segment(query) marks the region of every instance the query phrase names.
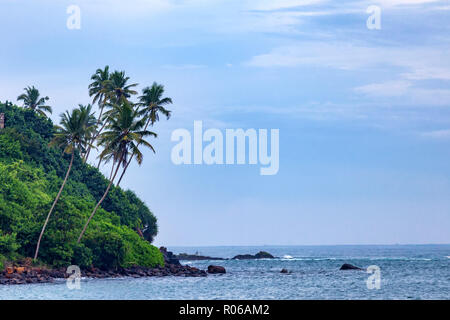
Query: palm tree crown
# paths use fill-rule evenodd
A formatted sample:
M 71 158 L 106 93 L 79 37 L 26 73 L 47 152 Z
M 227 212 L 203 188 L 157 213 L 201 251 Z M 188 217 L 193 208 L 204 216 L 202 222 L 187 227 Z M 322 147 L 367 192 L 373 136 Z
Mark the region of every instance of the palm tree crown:
M 23 100 L 23 106 L 30 109 L 35 111 L 41 115 L 46 116 L 45 112 L 52 113 L 52 109 L 50 106 L 46 105 L 46 101 L 49 100 L 49 96 L 44 97 L 40 97 L 39 90 L 33 86 L 29 86 L 25 89 L 24 87 L 25 93 L 19 95 L 17 99 L 18 101 Z
M 159 113 L 161 113 L 169 119 L 171 114 L 171 111 L 165 109 L 164 106 L 172 103 L 172 99 L 167 97 L 162 98 L 164 91 L 164 86 L 154 82 L 151 87 L 147 87 L 143 89 L 143 95 L 139 97 L 140 105 L 145 108 L 140 111 L 140 115 L 143 115 L 148 118 L 152 126 L 156 121 L 159 121 Z
M 98 100 L 99 104 L 104 104 L 104 101 L 108 94 L 109 88 L 110 73 L 109 72 L 109 66 L 105 66 L 103 70 L 99 68 L 91 77 L 92 82 L 89 86 L 89 95 L 94 96 L 93 100 L 93 104 L 95 104 Z
M 137 94 L 137 92 L 131 89 L 139 84 L 135 83 L 131 84 L 127 84 L 130 78 L 126 76 L 124 71 L 115 71 L 110 74 L 109 87 L 110 96 L 109 98 L 112 103 L 120 104 L 128 100 L 131 95 Z
M 79 149 L 80 153 L 85 153 L 87 145 L 88 145 L 92 135 L 95 130 L 96 119 L 91 111 L 93 107 L 90 105 L 84 106 L 80 104 L 78 109 L 73 109 L 71 112 L 67 111 L 59 116 L 61 117 L 60 126 L 56 126 L 56 132 L 52 141 L 51 144 L 64 148 L 65 153 L 71 153 L 73 148 Z
M 145 125 L 145 118 L 139 118 L 139 113 L 133 108 L 132 104 L 128 102 L 125 102 L 119 105 L 114 105 L 112 111 L 108 116 L 106 130 L 99 137 L 99 144 L 104 146 L 104 151 L 100 154 L 100 158 L 106 159 L 112 156 L 114 161 L 114 162 L 118 161 L 125 166 L 127 162 L 128 155 L 133 153 L 136 155 L 138 163 L 141 164 L 143 157 L 142 153 L 138 147 L 140 143 L 154 151 L 153 146 L 143 138 L 147 136 L 152 136 L 157 137 L 156 133 L 142 129 Z

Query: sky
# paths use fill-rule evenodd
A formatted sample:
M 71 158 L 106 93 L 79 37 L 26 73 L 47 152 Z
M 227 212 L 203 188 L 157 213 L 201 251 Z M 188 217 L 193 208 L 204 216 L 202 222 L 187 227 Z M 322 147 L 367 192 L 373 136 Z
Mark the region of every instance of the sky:
M 450 2 L 427 0 L 337 1 L 315 0 L 50 0 L 1 0 L 0 101 L 15 101 L 25 86 L 35 85 L 54 108 L 52 119 L 58 123 L 60 113 L 91 101 L 87 88 L 94 70 L 109 65 L 111 69 L 124 70 L 140 90 L 156 81 L 165 85 L 165 94 L 173 99 L 171 120 L 162 119 L 153 129 L 159 136 L 151 141 L 157 153 L 145 150 L 143 165 L 131 165 L 120 186 L 136 191 L 158 218 L 159 232 L 154 244 L 167 246 L 246 245 L 421 244 L 450 242 Z M 195 119 L 203 121 L 203 129 L 279 129 L 279 172 L 275 175 L 260 176 L 259 165 L 175 165 L 171 160 L 172 132 L 180 127 L 192 132 Z M 73 4 L 80 8 L 80 29 L 69 29 L 67 8 Z M 367 8 L 372 5 L 380 7 L 380 29 L 369 29 Z

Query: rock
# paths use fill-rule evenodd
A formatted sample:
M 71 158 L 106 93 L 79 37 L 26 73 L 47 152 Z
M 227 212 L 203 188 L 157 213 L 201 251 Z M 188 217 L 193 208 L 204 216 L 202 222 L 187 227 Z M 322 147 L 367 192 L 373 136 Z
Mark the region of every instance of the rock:
M 20 274 L 24 273 L 25 269 L 25 267 L 15 267 L 15 269 L 16 273 Z
M 259 252 L 255 255 L 256 259 L 272 259 L 275 257 L 273 256 L 269 253 L 264 251 L 261 251 Z
M 222 274 L 226 273 L 226 269 L 225 268 L 221 266 L 209 265 L 208 268 L 208 273 L 215 274 Z
M 231 259 L 243 260 L 256 259 L 272 259 L 275 257 L 270 254 L 270 253 L 263 251 L 261 251 L 254 255 L 248 254 L 241 255 L 237 255 Z
M 287 269 L 284 268 L 279 272 L 283 274 L 288 274 L 289 272 Z
M 343 264 L 340 268 L 340 270 L 363 270 L 363 269 L 353 265 L 349 264 L 345 263 L 347 264 Z
M 166 250 L 168 249 L 164 247 L 160 247 L 160 251 L 163 255 L 165 264 L 176 265 L 181 265 L 179 261 L 173 253 L 169 251 Z

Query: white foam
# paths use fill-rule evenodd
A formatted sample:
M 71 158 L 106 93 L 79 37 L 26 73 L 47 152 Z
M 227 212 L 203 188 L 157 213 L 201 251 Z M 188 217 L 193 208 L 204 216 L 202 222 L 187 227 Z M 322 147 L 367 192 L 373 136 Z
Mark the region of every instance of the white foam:
M 285 255 L 284 254 L 283 259 L 293 259 L 293 257 L 289 255 Z

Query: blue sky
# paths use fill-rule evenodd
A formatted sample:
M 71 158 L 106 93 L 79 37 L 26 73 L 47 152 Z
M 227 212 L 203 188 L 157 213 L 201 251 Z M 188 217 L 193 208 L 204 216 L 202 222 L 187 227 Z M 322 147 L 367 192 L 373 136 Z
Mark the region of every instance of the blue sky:
M 106 65 L 126 72 L 141 88 L 156 81 L 165 85 L 167 95 L 173 98 L 173 118 L 157 123 L 156 156 L 146 151 L 143 166 L 132 165 L 122 183 L 143 198 L 159 219 L 160 232 L 155 244 L 175 245 L 352 244 L 450 243 L 450 1 L 417 0 L 365 1 L 288 0 L 185 0 L 77 0 L 2 0 L 0 27 L 2 46 L 0 53 L 0 100 L 15 100 L 25 86 L 34 85 L 51 98 L 54 121 L 65 110 L 90 101 L 87 91 L 90 75 L 98 68 Z M 193 129 L 193 120 L 202 120 L 204 128 L 280 129 L 280 170 L 276 176 L 259 176 L 259 166 L 176 166 L 170 161 L 171 133 L 176 128 Z M 66 29 L 67 7 L 73 4 L 81 8 L 81 30 Z M 381 30 L 369 30 L 366 26 L 369 5 L 381 6 Z

